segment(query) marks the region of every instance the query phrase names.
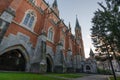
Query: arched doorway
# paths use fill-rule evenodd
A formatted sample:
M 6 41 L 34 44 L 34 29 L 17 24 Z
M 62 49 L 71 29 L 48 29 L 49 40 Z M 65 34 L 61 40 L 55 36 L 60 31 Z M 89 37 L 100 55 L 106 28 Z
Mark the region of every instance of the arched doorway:
M 53 72 L 53 63 L 51 58 L 48 54 L 46 58 L 47 64 L 47 72 Z
M 87 65 L 86 68 L 86 72 L 90 73 L 91 71 L 91 69 L 89 65 Z
M 26 61 L 21 51 L 17 49 L 13 50 L 6 52 L 1 55 L 0 56 L 0 70 L 9 71 L 25 71 L 26 65 Z

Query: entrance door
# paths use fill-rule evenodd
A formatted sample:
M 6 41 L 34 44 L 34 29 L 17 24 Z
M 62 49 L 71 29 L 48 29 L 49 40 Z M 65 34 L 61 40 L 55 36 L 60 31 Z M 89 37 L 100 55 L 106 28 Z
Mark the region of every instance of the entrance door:
M 86 72 L 90 73 L 91 71 L 90 65 L 89 67 L 87 64 L 86 68 Z
M 0 70 L 9 71 L 25 71 L 26 63 L 25 59 L 21 52 L 18 50 L 12 50 L 10 51 L 9 51 L 1 55 L 0 56 Z
M 47 58 L 47 72 L 52 72 L 52 64 L 49 58 Z

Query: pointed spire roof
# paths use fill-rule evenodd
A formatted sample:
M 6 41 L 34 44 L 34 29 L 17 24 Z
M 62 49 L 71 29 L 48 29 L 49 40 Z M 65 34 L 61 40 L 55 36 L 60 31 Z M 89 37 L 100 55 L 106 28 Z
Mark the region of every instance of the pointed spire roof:
M 69 21 L 69 27 L 68 25 L 70 32 L 71 30 L 71 26 Z
M 57 2 L 57 0 L 54 0 L 52 7 L 58 7 Z
M 79 24 L 79 22 L 76 14 L 76 23 L 75 28 L 77 28 L 81 30 L 81 28 Z
M 57 0 L 54 0 L 53 5 L 52 3 L 52 8 L 56 14 L 58 16 L 59 16 L 59 12 L 57 2 Z
M 71 25 L 69 21 L 69 28 L 71 31 Z
M 92 49 L 90 49 L 90 54 L 89 54 L 92 58 L 94 55 L 94 53 Z

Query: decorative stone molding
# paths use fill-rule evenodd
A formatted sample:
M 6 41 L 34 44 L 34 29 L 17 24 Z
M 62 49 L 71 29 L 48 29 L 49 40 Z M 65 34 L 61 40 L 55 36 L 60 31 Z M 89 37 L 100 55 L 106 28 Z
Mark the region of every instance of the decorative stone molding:
M 11 8 L 10 7 L 8 8 L 1 14 L 0 18 L 5 21 L 9 23 L 11 23 L 13 19 L 15 16 L 15 11 Z
M 0 44 L 2 40 L 9 26 L 9 25 L 12 21 L 15 16 L 15 10 L 13 8 L 9 7 L 0 15 L 0 24 L 3 24 L 4 22 L 4 26 L 1 27 L 3 27 L 0 31 Z
M 4 37 L 4 38 L 0 45 L 0 50 L 1 52 L 8 48 L 12 46 L 19 45 L 20 45 L 24 46 L 27 51 L 31 57 L 32 53 L 33 55 L 33 50 L 31 42 L 29 41 L 29 37 L 24 34 L 20 33 L 16 34 L 18 35 L 10 34 L 8 37 Z

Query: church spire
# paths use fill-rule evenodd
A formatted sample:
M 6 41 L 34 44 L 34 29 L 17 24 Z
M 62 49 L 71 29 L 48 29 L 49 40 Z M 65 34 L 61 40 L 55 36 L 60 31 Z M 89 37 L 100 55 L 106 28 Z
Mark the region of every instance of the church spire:
M 77 29 L 81 30 L 81 28 L 79 24 L 79 22 L 76 14 L 76 22 L 75 29 Z
M 54 0 L 52 7 L 58 7 L 57 2 L 57 0 Z
M 79 24 L 79 22 L 76 14 L 76 18 L 75 31 L 75 36 L 78 41 L 77 42 L 79 43 L 81 36 L 81 28 Z
M 52 8 L 57 15 L 58 16 L 59 16 L 59 12 L 57 2 L 57 0 L 54 0 L 53 5 L 52 3 Z
M 71 25 L 69 21 L 69 29 L 71 32 Z

